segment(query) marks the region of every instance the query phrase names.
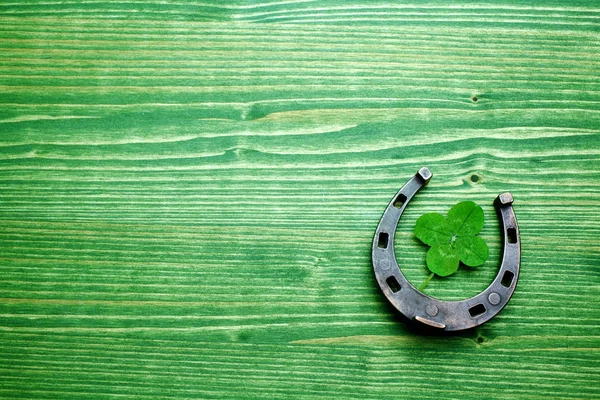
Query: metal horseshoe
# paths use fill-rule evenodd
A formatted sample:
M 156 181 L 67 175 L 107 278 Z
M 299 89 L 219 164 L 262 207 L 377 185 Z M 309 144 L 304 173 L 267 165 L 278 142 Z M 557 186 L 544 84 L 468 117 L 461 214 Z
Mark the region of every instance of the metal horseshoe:
M 506 306 L 516 287 L 520 269 L 520 241 L 519 230 L 512 205 L 514 199 L 509 192 L 498 195 L 494 203 L 501 226 L 503 254 L 498 274 L 490 285 L 481 293 L 469 299 L 457 301 L 444 301 L 429 296 L 419 291 L 405 278 L 398 265 L 394 250 L 394 238 L 396 229 L 403 211 L 416 193 L 430 181 L 432 174 L 428 168 L 422 167 L 398 192 L 388 205 L 380 221 L 374 236 L 372 247 L 372 263 L 377 281 L 385 296 L 398 311 L 411 320 L 445 331 L 458 331 L 472 328 L 481 325 L 495 316 Z

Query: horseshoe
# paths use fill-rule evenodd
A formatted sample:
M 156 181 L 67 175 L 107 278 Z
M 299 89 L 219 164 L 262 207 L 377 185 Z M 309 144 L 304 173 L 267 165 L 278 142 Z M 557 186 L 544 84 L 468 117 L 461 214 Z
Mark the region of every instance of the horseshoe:
M 419 291 L 403 276 L 396 259 L 394 249 L 394 237 L 401 215 L 414 195 L 430 181 L 432 174 L 428 168 L 423 167 L 399 190 L 387 207 L 380 221 L 374 236 L 372 247 L 372 262 L 376 279 L 385 296 L 398 311 L 409 319 L 425 325 L 445 331 L 458 331 L 472 328 L 481 325 L 495 316 L 506 306 L 516 287 L 520 269 L 520 241 L 519 230 L 512 205 L 514 196 L 507 192 L 499 195 L 494 203 L 501 226 L 503 254 L 498 274 L 490 285 L 481 293 L 466 300 L 454 301 L 445 301 L 434 298 Z

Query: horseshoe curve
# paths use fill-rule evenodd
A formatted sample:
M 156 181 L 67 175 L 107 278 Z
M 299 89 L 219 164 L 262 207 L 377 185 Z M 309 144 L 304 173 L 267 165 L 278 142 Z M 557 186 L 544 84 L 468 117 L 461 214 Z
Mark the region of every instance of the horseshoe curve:
M 399 190 L 387 207 L 379 223 L 373 239 L 372 250 L 372 262 L 376 279 L 384 295 L 397 310 L 411 320 L 445 331 L 458 331 L 472 328 L 480 325 L 497 315 L 507 304 L 515 290 L 520 272 L 520 239 L 519 230 L 512 205 L 514 197 L 508 192 L 499 195 L 494 203 L 500 222 L 503 248 L 501 264 L 497 275 L 490 285 L 481 293 L 468 299 L 457 301 L 446 301 L 437 299 L 420 292 L 405 278 L 398 265 L 394 250 L 394 238 L 396 229 L 403 212 L 414 195 L 430 181 L 432 174 L 428 168 L 423 167 Z

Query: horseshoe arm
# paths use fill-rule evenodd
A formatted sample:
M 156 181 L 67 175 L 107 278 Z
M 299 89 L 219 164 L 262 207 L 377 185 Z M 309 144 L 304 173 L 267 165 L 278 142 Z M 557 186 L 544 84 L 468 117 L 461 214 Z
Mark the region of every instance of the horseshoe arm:
M 497 276 L 483 292 L 469 299 L 457 301 L 446 301 L 437 299 L 420 292 L 405 278 L 398 265 L 394 250 L 394 240 L 396 229 L 403 212 L 414 195 L 430 181 L 432 175 L 428 168 L 423 167 L 401 188 L 388 205 L 379 223 L 373 239 L 372 250 L 372 262 L 376 279 L 383 293 L 394 307 L 408 318 L 441 330 L 456 331 L 472 328 L 482 324 L 497 315 L 508 302 L 516 287 L 520 268 L 520 239 L 518 226 L 512 205 L 514 199 L 510 193 L 502 193 L 496 199 L 494 203 L 500 221 L 503 247 L 501 264 Z

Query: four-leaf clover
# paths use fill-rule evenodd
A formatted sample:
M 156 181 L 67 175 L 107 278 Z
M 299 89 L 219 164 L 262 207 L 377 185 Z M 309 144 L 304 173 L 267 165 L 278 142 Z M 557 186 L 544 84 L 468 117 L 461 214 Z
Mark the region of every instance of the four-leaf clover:
M 424 285 L 426 285 L 434 274 L 442 277 L 450 275 L 457 271 L 460 262 L 469 267 L 481 266 L 487 259 L 489 255 L 489 250 L 485 241 L 476 235 L 482 230 L 484 223 L 484 214 L 482 208 L 471 201 L 464 201 L 457 204 L 450 209 L 446 218 L 437 213 L 428 213 L 421 216 L 416 222 L 415 233 L 416 237 L 431 247 L 427 252 L 426 259 L 427 267 L 433 273 Z

